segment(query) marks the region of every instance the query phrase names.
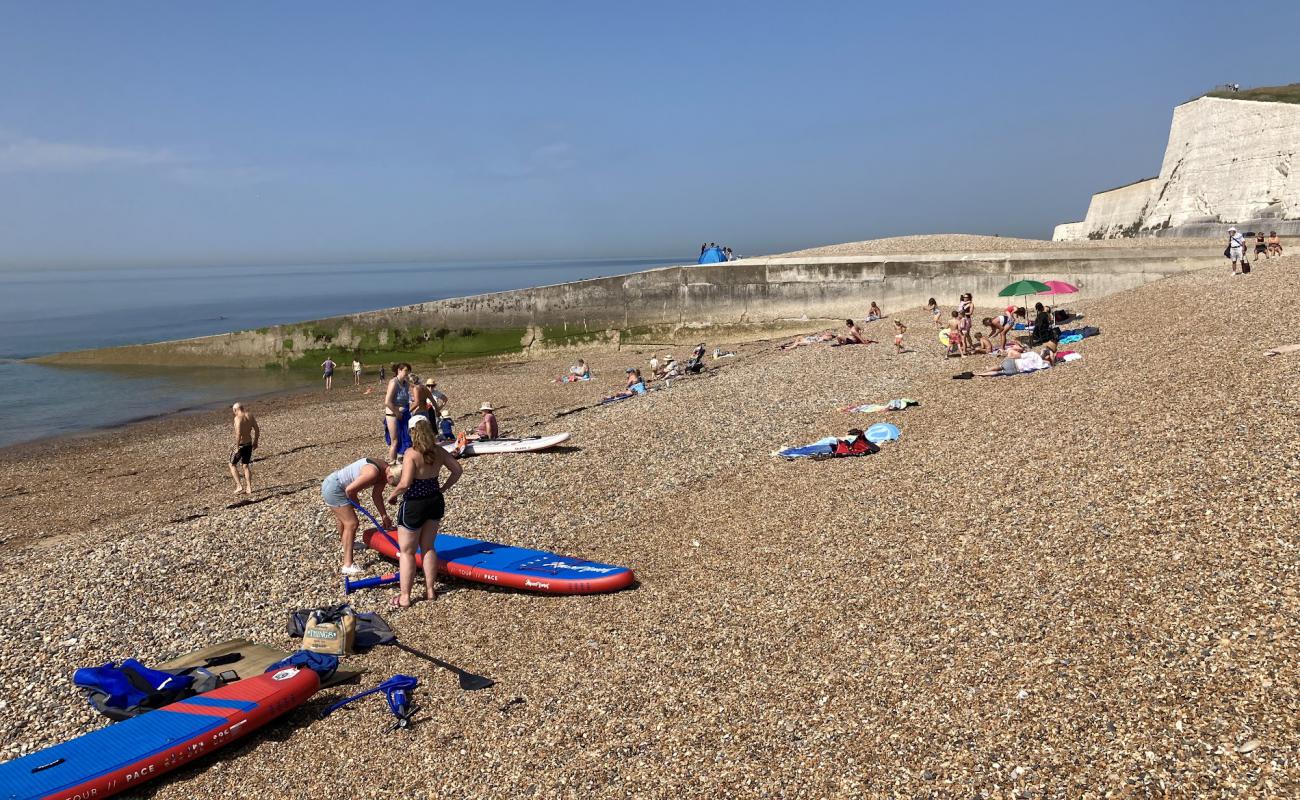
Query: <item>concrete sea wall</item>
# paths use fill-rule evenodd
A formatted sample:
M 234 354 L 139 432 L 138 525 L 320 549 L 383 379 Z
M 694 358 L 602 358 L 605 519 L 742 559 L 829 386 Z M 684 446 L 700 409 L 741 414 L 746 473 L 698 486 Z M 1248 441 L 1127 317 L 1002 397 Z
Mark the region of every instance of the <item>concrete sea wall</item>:
M 755 258 L 720 264 L 670 267 L 618 276 L 423 303 L 326 319 L 184 340 L 65 353 L 40 359 L 56 363 L 234 366 L 315 366 L 328 354 L 345 367 L 355 354 L 368 363 L 399 358 L 423 363 L 461 357 L 518 354 L 563 347 L 615 347 L 640 344 L 737 341 L 766 333 L 810 330 L 863 316 L 873 300 L 886 311 L 923 305 L 930 296 L 950 306 L 961 292 L 973 291 L 978 305 L 992 305 L 999 289 L 1021 278 L 1058 279 L 1077 284 L 1089 298 L 1121 291 L 1173 274 L 1218 263 L 1220 254 L 1182 245 L 1152 243 L 1151 248 L 1099 247 L 1012 252 L 808 258 Z
M 1298 104 L 1204 97 L 1175 108 L 1168 142 L 1158 177 L 1094 195 L 1084 221 L 1058 225 L 1052 238 L 1061 241 L 1139 236 L 1220 236 L 1230 223 L 1244 230 L 1276 231 L 1283 236 L 1300 236 L 1300 160 L 1300 108 Z

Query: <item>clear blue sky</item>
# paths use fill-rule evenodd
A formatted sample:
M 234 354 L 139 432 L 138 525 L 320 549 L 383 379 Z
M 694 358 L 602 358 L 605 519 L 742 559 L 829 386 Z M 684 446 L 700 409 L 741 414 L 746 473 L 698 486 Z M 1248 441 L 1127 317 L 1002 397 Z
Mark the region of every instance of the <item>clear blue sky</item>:
M 985 3 L 425 2 L 42 2 L 0 2 L 0 266 L 654 255 L 691 255 L 703 240 L 717 240 L 748 254 L 903 233 L 958 231 L 1048 237 L 1053 223 L 1082 218 L 1090 192 L 1157 173 L 1173 106 L 1226 80 L 1252 86 L 1300 81 L 1293 38 L 1300 27 L 1300 2 L 1258 2 L 1241 6 L 1196 2 Z

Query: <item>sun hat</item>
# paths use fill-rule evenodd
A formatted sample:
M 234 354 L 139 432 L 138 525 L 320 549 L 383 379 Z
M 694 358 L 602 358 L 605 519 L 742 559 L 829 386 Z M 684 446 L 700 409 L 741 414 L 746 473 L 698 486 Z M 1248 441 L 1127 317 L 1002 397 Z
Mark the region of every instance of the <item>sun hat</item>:
M 1229 227 L 1228 230 L 1230 232 L 1236 232 L 1238 229 L 1235 227 Z
M 479 412 L 486 411 L 490 412 L 495 410 L 494 409 L 490 402 L 485 402 L 481 404 Z
M 428 378 L 423 382 L 427 386 L 437 386 L 436 381 L 432 378 Z
M 408 421 L 408 429 L 412 430 L 422 421 L 428 423 L 429 419 L 422 414 L 411 417 Z

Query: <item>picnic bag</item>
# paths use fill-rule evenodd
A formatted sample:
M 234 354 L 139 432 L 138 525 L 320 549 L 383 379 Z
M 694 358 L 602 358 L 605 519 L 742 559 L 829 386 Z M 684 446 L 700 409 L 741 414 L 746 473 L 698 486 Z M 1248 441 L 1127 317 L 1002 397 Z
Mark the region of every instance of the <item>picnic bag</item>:
M 307 618 L 303 633 L 302 648 L 311 652 L 339 656 L 353 653 L 355 648 L 356 626 L 356 614 L 350 606 L 342 605 L 329 608 L 311 610 Z

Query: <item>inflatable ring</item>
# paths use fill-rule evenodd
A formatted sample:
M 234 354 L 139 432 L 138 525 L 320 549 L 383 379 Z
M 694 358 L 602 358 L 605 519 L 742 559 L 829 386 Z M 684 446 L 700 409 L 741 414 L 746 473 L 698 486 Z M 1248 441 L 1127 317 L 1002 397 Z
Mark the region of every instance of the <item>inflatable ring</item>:
M 946 347 L 950 347 L 951 345 L 949 337 L 949 332 L 947 329 L 939 330 L 938 337 L 940 344 Z

